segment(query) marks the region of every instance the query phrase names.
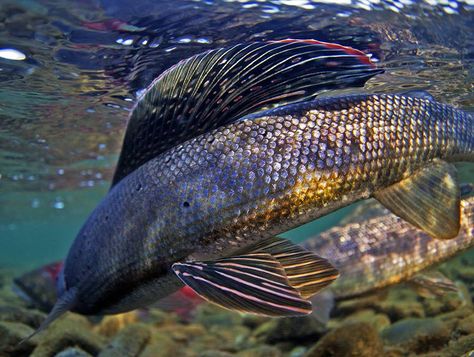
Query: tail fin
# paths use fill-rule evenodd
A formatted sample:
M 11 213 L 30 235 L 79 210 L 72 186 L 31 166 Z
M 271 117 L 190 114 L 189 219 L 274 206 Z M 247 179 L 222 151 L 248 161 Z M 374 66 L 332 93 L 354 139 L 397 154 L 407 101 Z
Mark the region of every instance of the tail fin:
M 30 339 L 37 334 L 44 330 L 54 321 L 72 308 L 76 304 L 77 289 L 73 288 L 64 293 L 58 300 L 46 318 L 41 324 L 36 331 L 21 341 L 19 344 L 20 345 Z

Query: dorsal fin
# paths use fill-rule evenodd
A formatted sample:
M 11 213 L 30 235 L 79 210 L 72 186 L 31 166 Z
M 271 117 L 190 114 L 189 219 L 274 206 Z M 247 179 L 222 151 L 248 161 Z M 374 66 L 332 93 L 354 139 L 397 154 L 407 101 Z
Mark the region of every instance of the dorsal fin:
M 297 101 L 314 96 L 317 92 L 323 90 L 361 86 L 371 77 L 380 72 L 363 52 L 344 46 L 311 40 L 284 40 L 280 41 L 243 44 L 239 44 L 232 47 L 212 50 L 181 61 L 155 79 L 138 101 L 130 117 L 118 163 L 112 185 L 149 160 L 172 147 L 203 133 L 234 121 L 245 115 L 276 103 Z

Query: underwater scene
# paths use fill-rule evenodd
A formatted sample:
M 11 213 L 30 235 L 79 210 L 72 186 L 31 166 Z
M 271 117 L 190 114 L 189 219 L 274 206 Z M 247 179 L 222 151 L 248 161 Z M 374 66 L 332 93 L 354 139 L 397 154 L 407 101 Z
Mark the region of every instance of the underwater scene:
M 73 0 L 0 0 L 0 356 L 274 357 L 359 356 L 474 356 L 474 2 L 470 0 Z

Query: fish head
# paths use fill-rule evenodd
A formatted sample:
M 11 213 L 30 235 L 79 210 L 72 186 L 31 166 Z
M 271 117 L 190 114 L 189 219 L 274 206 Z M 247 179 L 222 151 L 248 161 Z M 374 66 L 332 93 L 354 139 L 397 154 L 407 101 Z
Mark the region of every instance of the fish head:
M 63 295 L 75 289 L 75 300 L 71 307 L 71 311 L 86 315 L 98 315 L 119 313 L 146 306 L 173 292 L 182 286 L 172 270 L 172 265 L 181 259 L 185 253 L 180 247 L 180 242 L 176 239 L 169 239 L 169 233 L 162 228 L 165 214 L 161 205 L 162 199 L 160 192 L 145 186 L 139 191 L 136 176 L 147 168 L 145 166 L 116 185 L 87 219 L 73 243 L 66 258 L 64 268 L 58 281 L 58 289 Z

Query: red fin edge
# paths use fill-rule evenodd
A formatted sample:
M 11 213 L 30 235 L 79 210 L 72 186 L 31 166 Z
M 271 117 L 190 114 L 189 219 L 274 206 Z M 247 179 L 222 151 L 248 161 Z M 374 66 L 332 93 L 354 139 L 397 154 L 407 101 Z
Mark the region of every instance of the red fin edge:
M 281 40 L 273 40 L 267 42 L 274 43 L 288 43 L 301 42 L 311 44 L 320 45 L 332 49 L 338 49 L 343 51 L 350 55 L 358 58 L 361 62 L 369 65 L 373 68 L 377 67 L 376 66 L 365 53 L 361 51 L 348 46 L 344 46 L 339 44 L 321 41 L 316 40 L 312 39 L 285 39 Z

